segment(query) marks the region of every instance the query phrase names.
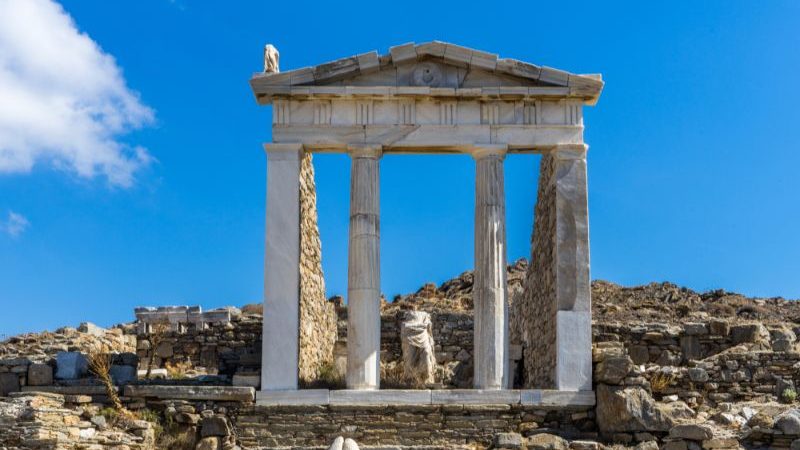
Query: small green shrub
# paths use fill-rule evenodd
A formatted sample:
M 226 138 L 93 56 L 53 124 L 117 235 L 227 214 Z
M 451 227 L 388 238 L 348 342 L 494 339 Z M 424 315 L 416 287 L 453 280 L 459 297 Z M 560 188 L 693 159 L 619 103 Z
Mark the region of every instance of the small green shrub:
M 797 391 L 791 388 L 786 388 L 781 394 L 781 400 L 787 403 L 794 403 L 797 398 Z
M 339 374 L 334 363 L 332 362 L 325 362 L 318 370 L 316 379 L 312 380 L 301 380 L 301 385 L 306 388 L 342 389 L 345 385 L 344 378 Z
M 154 432 L 154 436 L 157 442 L 165 430 L 162 422 L 162 418 L 161 414 L 153 410 L 149 409 L 142 409 L 132 414 L 132 417 L 139 420 L 143 420 L 149 422 L 152 426 Z
M 97 413 L 102 416 L 106 419 L 108 423 L 114 423 L 118 419 L 119 415 L 118 411 L 112 407 L 104 407 Z

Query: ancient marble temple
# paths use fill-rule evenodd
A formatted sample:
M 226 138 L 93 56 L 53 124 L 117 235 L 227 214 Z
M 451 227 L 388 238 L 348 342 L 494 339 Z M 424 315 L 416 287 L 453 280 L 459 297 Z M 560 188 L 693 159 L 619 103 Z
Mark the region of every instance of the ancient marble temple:
M 298 389 L 300 274 L 300 170 L 305 153 L 340 152 L 351 156 L 349 255 L 348 260 L 348 331 L 346 381 L 348 391 L 362 396 L 390 394 L 380 389 L 380 160 L 386 154 L 471 154 L 476 164 L 475 194 L 474 365 L 474 392 L 510 392 L 512 380 L 509 368 L 509 344 L 512 340 L 524 348 L 525 387 L 532 390 L 591 391 L 591 327 L 586 151 L 582 107 L 596 103 L 603 87 L 600 75 L 577 75 L 443 42 L 393 46 L 386 55 L 370 52 L 311 67 L 279 72 L 278 51 L 270 45 L 265 50 L 265 72 L 254 75 L 249 82 L 259 105 L 272 105 L 272 142 L 264 145 L 267 155 L 267 198 L 262 399 L 333 399 Z M 530 268 L 524 294 L 509 310 L 506 283 L 506 225 L 504 167 L 506 154 L 531 153 L 542 154 Z M 407 393 L 417 402 L 434 401 L 447 393 Z

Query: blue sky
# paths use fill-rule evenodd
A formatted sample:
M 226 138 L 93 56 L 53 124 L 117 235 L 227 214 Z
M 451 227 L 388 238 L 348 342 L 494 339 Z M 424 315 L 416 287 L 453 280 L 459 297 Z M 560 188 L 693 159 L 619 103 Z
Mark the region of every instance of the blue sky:
M 270 109 L 256 106 L 246 80 L 262 66 L 262 46 L 270 41 L 280 50 L 283 71 L 372 50 L 384 53 L 393 45 L 439 39 L 577 73 L 602 73 L 607 85 L 598 105 L 585 111 L 589 160 L 592 277 L 628 284 L 668 280 L 700 290 L 723 288 L 752 295 L 800 298 L 800 199 L 796 172 L 800 159 L 797 75 L 800 71 L 800 3 L 795 1 L 619 2 L 534 2 L 479 4 L 435 2 L 423 5 L 263 2 L 145 1 L 63 1 L 63 12 L 45 0 L 0 0 L 0 81 L 0 334 L 54 328 L 90 320 L 105 325 L 130 320 L 136 305 L 200 304 L 207 308 L 256 302 L 262 298 L 265 159 L 260 143 L 270 141 Z M 472 267 L 474 164 L 468 156 L 386 156 L 382 162 L 382 287 L 387 296 L 412 291 L 427 281 L 440 282 Z M 316 160 L 324 265 L 329 295 L 346 293 L 349 164 L 346 155 L 321 155 Z M 511 156 L 506 161 L 509 260 L 528 256 L 538 161 L 536 156 Z M 24 14 L 41 19 L 40 28 Z

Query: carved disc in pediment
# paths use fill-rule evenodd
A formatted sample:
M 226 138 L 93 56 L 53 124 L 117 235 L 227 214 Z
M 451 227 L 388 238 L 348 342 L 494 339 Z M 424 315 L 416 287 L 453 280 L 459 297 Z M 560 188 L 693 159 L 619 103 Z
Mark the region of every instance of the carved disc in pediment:
M 443 74 L 441 68 L 436 64 L 428 62 L 423 62 L 415 66 L 412 72 L 411 80 L 413 85 L 420 86 L 439 87 L 443 78 Z

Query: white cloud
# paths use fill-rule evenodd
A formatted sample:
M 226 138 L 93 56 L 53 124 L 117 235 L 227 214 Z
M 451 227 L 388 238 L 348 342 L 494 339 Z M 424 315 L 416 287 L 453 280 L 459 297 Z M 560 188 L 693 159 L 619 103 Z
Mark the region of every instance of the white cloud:
M 60 5 L 50 0 L 0 0 L 0 173 L 30 172 L 35 164 L 46 163 L 86 178 L 102 175 L 106 177 L 111 185 L 126 187 L 132 185 L 136 171 L 150 163 L 153 158 L 144 147 L 127 145 L 119 139 L 123 134 L 153 121 L 153 111 L 141 102 L 136 92 L 129 89 L 119 67 L 113 57 L 105 52 L 86 34 L 79 31 L 72 19 Z
M 7 220 L 0 222 L 0 231 L 6 233 L 15 238 L 22 234 L 27 229 L 30 224 L 28 220 L 24 216 L 13 211 L 9 211 Z

